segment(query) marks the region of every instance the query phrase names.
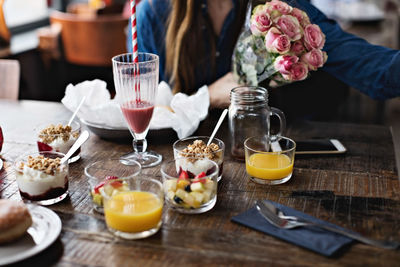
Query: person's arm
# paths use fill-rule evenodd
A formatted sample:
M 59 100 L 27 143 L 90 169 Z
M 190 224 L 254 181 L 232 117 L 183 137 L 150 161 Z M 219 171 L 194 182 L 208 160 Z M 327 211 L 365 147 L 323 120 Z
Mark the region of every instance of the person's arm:
M 328 60 L 322 70 L 327 72 L 349 85 L 376 99 L 383 99 L 400 96 L 400 51 L 387 48 L 380 46 L 373 45 L 358 37 L 343 31 L 339 25 L 334 21 L 329 19 L 321 12 L 306 0 L 297 0 L 301 7 L 309 16 L 312 22 L 318 24 L 326 36 L 326 41 L 324 49 L 328 55 Z
M 239 85 L 234 78 L 233 74 L 229 71 L 228 73 L 214 82 L 212 84 L 208 85 L 208 89 L 210 102 L 210 107 L 213 108 L 225 108 L 229 106 L 230 104 L 230 93 L 231 89 L 239 86 Z

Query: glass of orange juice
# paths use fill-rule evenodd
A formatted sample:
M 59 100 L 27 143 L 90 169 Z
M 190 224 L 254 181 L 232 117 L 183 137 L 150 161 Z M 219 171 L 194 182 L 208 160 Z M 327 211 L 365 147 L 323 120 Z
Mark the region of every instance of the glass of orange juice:
M 262 136 L 257 136 L 246 139 L 244 143 L 245 149 L 245 154 L 246 170 L 252 181 L 262 184 L 268 184 L 272 185 L 285 183 L 291 178 L 293 170 L 295 151 L 296 145 L 294 141 L 286 137 L 280 136 L 271 136 L 266 135 Z
M 115 235 L 127 239 L 136 239 L 145 238 L 154 234 L 159 230 L 162 224 L 162 214 L 164 198 L 162 184 L 157 180 L 147 177 L 140 176 L 131 178 L 121 179 L 116 179 L 111 181 L 107 181 L 103 188 L 105 193 L 108 187 L 113 187 L 115 182 L 120 182 L 127 186 L 130 190 L 117 192 L 110 196 L 106 194 L 102 194 L 103 198 L 105 219 L 108 229 Z

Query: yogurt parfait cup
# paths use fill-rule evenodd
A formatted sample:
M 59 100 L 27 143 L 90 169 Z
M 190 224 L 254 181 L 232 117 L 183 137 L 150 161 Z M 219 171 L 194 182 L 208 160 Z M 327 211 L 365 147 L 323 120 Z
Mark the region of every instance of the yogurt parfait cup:
M 26 202 L 32 202 L 41 205 L 51 205 L 62 201 L 68 194 L 68 162 L 61 163 L 61 160 L 64 154 L 56 152 L 37 152 L 22 156 L 15 161 L 14 166 L 16 179 L 21 197 Z
M 207 165 L 206 169 L 197 169 L 190 168 L 191 161 L 198 160 L 195 158 L 177 158 L 177 159 L 163 163 L 161 167 L 161 172 L 163 180 L 163 186 L 166 202 L 169 207 L 181 213 L 194 214 L 203 213 L 212 209 L 215 205 L 217 197 L 217 179 L 219 171 L 218 165 L 213 161 L 208 159 L 204 159 L 205 166 Z M 189 164 L 183 166 L 180 162 L 189 160 Z M 185 166 L 189 166 L 190 170 L 189 171 Z
M 207 166 L 213 167 L 208 163 L 208 159 L 214 161 L 218 166 L 219 171 L 218 174 L 218 182 L 222 178 L 225 146 L 224 142 L 219 139 L 214 138 L 212 142 L 209 146 L 206 145 L 210 138 L 206 136 L 195 136 L 178 140 L 173 144 L 174 158 L 176 159 L 180 158 L 179 163 L 184 169 L 188 171 L 189 176 L 193 177 L 197 174 L 193 174 L 203 171 L 207 173 Z M 193 158 L 189 161 L 184 158 Z
M 62 121 L 40 125 L 36 129 L 36 134 L 38 150 L 40 152 L 47 151 L 51 151 L 58 152 L 66 154 L 72 146 L 80 134 L 81 127 L 78 121 L 74 120 L 69 127 L 68 125 L 68 121 Z M 75 162 L 80 159 L 80 153 L 81 149 L 79 148 L 71 157 L 69 160 L 69 164 Z
M 94 210 L 100 213 L 103 213 L 103 198 L 102 193 L 111 196 L 124 191 L 130 191 L 126 180 L 137 176 L 141 170 L 141 165 L 137 162 L 133 160 L 127 161 L 121 161 L 118 159 L 109 159 L 93 162 L 85 167 L 84 172 L 90 188 L 90 196 L 92 200 Z M 103 186 L 108 182 L 110 182 L 108 187 Z

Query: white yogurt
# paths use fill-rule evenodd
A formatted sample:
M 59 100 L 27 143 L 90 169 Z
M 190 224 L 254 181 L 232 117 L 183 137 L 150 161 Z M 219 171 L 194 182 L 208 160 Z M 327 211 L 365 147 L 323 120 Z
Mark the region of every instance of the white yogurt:
M 67 171 L 61 166 L 61 171 L 53 175 L 49 175 L 42 171 L 37 170 L 29 167 L 25 165 L 23 170 L 16 170 L 16 178 L 20 191 L 28 194 L 32 196 L 39 195 L 43 194 L 50 189 L 59 187 L 64 188 L 66 180 L 67 175 Z
M 189 161 L 185 158 L 181 158 L 177 160 L 176 161 L 176 165 L 177 171 L 179 174 L 179 169 L 182 168 L 182 170 L 188 171 L 196 175 L 202 172 L 206 172 L 210 169 L 214 167 L 214 166 L 211 161 L 205 158 L 203 159 L 199 159 L 194 162 Z
M 64 154 L 66 154 L 68 151 L 72 146 L 76 140 L 76 138 L 71 135 L 70 135 L 69 139 L 66 141 L 65 142 L 61 136 L 58 137 L 50 143 L 48 145 L 52 147 L 56 152 L 60 152 Z

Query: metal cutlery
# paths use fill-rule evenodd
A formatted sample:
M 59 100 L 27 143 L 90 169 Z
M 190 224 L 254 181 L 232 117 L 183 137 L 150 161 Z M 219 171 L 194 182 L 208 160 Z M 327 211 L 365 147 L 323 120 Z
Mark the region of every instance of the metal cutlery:
M 353 232 L 346 231 L 326 225 L 320 224 L 306 220 L 305 219 L 293 216 L 287 216 L 279 209 L 270 203 L 266 201 L 256 201 L 256 207 L 260 214 L 270 223 L 275 226 L 279 228 L 286 229 L 290 229 L 298 227 L 316 226 L 317 227 L 349 237 L 360 242 L 381 248 L 388 249 L 395 249 L 399 248 L 400 244 L 399 242 L 383 241 L 375 240 L 365 237 Z

